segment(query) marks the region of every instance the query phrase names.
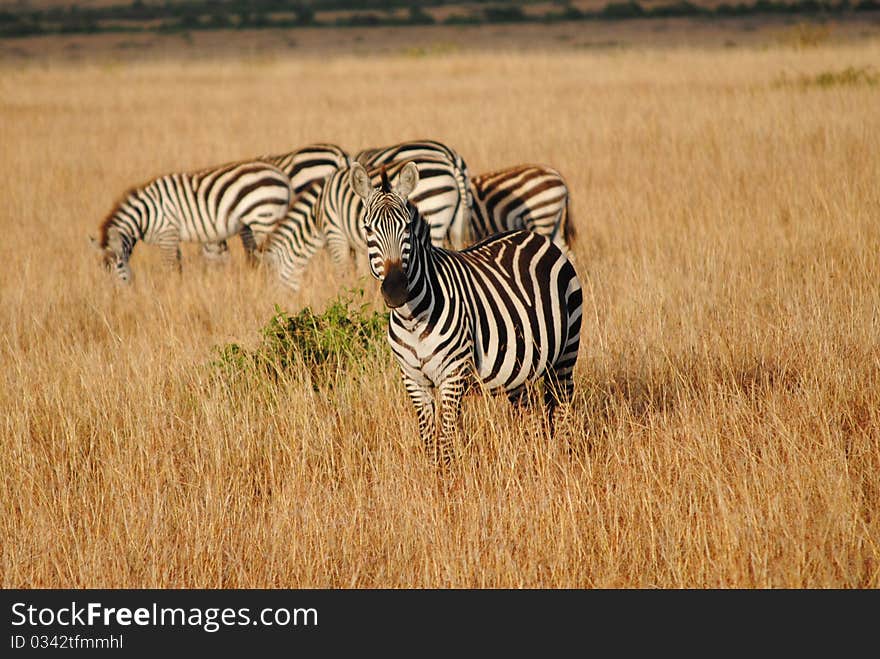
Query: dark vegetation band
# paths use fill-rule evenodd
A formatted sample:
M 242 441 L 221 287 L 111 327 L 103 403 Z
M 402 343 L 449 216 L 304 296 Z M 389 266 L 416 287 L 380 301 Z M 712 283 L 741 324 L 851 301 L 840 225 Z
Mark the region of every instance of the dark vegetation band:
M 805 15 L 821 17 L 880 11 L 880 0 L 818 0 L 726 2 L 714 7 L 706 7 L 683 0 L 648 6 L 634 0 L 611 2 L 596 10 L 584 10 L 566 2 L 558 2 L 544 11 L 527 11 L 528 2 L 503 4 L 478 2 L 461 5 L 457 2 L 397 0 L 358 2 L 343 0 L 310 3 L 285 0 L 233 0 L 153 3 L 136 0 L 130 3 L 98 7 L 81 7 L 75 4 L 38 10 L 30 8 L 25 4 L 0 10 L 0 38 L 46 34 L 153 32 L 180 32 L 196 30 L 315 27 L 360 27 L 446 24 L 451 25 L 471 25 L 517 23 L 552 23 L 566 21 L 620 20 L 644 18 L 698 17 L 717 18 L 763 15 Z M 441 18 L 428 11 L 438 7 L 454 7 L 451 13 Z

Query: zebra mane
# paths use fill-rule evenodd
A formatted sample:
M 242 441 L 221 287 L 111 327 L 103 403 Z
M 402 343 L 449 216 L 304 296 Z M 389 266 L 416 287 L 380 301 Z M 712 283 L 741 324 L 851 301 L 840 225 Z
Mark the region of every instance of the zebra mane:
M 116 213 L 123 204 L 133 195 L 138 192 L 140 188 L 136 187 L 132 187 L 125 191 L 113 204 L 112 209 L 103 220 L 99 228 L 100 235 L 99 238 L 99 246 L 106 249 L 108 242 L 108 229 L 112 226 Z
M 384 193 L 391 193 L 391 187 L 385 164 L 384 166 L 383 164 L 380 171 L 381 177 L 381 191 Z

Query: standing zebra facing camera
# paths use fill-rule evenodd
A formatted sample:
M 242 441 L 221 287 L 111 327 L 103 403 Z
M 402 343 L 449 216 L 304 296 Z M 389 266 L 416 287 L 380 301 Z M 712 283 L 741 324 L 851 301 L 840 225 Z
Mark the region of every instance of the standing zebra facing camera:
M 578 355 L 582 310 L 582 289 L 573 265 L 549 238 L 533 232 L 517 231 L 499 234 L 460 252 L 434 247 L 428 227 L 416 206 L 408 200 L 418 183 L 420 171 L 413 162 L 405 164 L 393 189 L 383 169 L 380 186 L 374 189 L 370 174 L 357 163 L 350 170 L 350 185 L 364 203 L 363 227 L 366 236 L 371 274 L 381 282 L 381 292 L 390 311 L 388 341 L 402 371 L 404 385 L 417 413 L 421 438 L 436 460 L 450 461 L 453 455 L 452 444 L 466 386 L 475 380 L 489 391 L 504 391 L 513 402 L 523 402 L 526 385 L 542 377 L 551 433 L 555 406 L 571 401 L 573 390 L 573 371 Z M 439 390 L 440 426 L 438 439 L 434 390 Z
M 266 162 L 279 168 L 289 177 L 292 195 L 292 199 L 296 200 L 308 188 L 312 187 L 315 182 L 324 180 L 338 169 L 349 166 L 351 162 L 349 155 L 338 145 L 327 143 L 314 143 L 300 148 L 294 151 L 282 154 L 259 156 L 256 160 Z M 202 244 L 202 255 L 211 261 L 225 261 L 228 257 L 228 245 L 226 240 Z M 239 234 L 250 264 L 254 264 L 256 254 L 253 236 L 245 226 Z
M 428 224 L 432 243 L 440 247 L 447 243 L 450 229 L 467 202 L 461 195 L 461 190 L 457 183 L 457 169 L 445 159 L 420 157 L 414 160 L 396 161 L 369 170 L 374 184 L 380 183 L 380 172 L 385 171 L 388 177 L 395 179 L 408 162 L 413 162 L 418 166 L 419 175 L 416 185 L 410 196 L 410 201 L 418 207 L 421 215 Z M 362 200 L 349 185 L 353 167 L 336 171 L 327 181 L 318 204 L 317 222 L 323 232 L 334 263 L 342 267 L 355 253 L 366 254 L 367 248 L 361 219 L 363 207 Z
M 127 192 L 101 224 L 99 241 L 92 238 L 92 244 L 102 251 L 104 267 L 114 272 L 120 283 L 131 283 L 132 273 L 129 262 L 132 251 L 138 240 L 159 245 L 165 264 L 181 271 L 180 242 L 218 242 L 240 233 L 244 228 L 259 243 L 287 213 L 291 199 L 290 179 L 283 171 L 264 162 L 253 161 L 228 164 L 192 173 L 177 173 L 161 176 Z
M 433 160 L 446 161 L 458 189 L 460 204 L 455 208 L 442 237 L 433 232 L 436 244 L 443 244 L 438 241 L 445 241 L 446 245 L 455 249 L 461 249 L 467 246 L 469 229 L 470 211 L 472 202 L 468 167 L 460 153 L 445 143 L 430 139 L 419 139 L 382 147 L 365 149 L 355 154 L 354 160 L 369 170 L 376 170 L 383 165 L 389 166 L 394 162 Z M 423 172 L 422 177 L 426 176 L 428 172 Z

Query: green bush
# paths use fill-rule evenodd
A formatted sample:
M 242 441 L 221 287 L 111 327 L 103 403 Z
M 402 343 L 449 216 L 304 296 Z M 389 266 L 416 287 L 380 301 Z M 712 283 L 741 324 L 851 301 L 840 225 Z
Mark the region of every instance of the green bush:
M 333 300 L 323 312 L 317 313 L 307 306 L 294 315 L 275 305 L 275 314 L 261 330 L 261 341 L 255 349 L 249 350 L 236 343 L 214 347 L 217 357 L 211 364 L 215 372 L 227 377 L 234 377 L 247 373 L 276 377 L 298 364 L 304 366 L 310 374 L 315 389 L 324 384 L 332 385 L 337 376 L 363 364 L 366 358 L 384 349 L 389 314 L 370 310 L 368 304 L 355 300 L 363 298 L 363 289 L 350 289 Z

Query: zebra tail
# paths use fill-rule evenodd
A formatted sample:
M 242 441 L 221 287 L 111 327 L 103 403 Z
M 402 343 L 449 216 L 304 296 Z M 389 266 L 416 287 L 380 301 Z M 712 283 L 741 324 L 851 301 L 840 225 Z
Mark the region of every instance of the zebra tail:
M 465 249 L 474 239 L 472 220 L 473 196 L 471 188 L 471 181 L 466 163 L 462 160 L 456 162 L 456 180 L 459 190 L 459 197 L 458 204 L 447 234 L 447 240 L 457 232 L 463 244 L 459 245 L 453 245 L 453 249 Z
M 566 195 L 566 199 L 564 208 L 562 221 L 563 227 L 563 237 L 566 244 L 570 247 L 576 238 L 577 232 L 571 220 L 570 199 L 570 195 Z

